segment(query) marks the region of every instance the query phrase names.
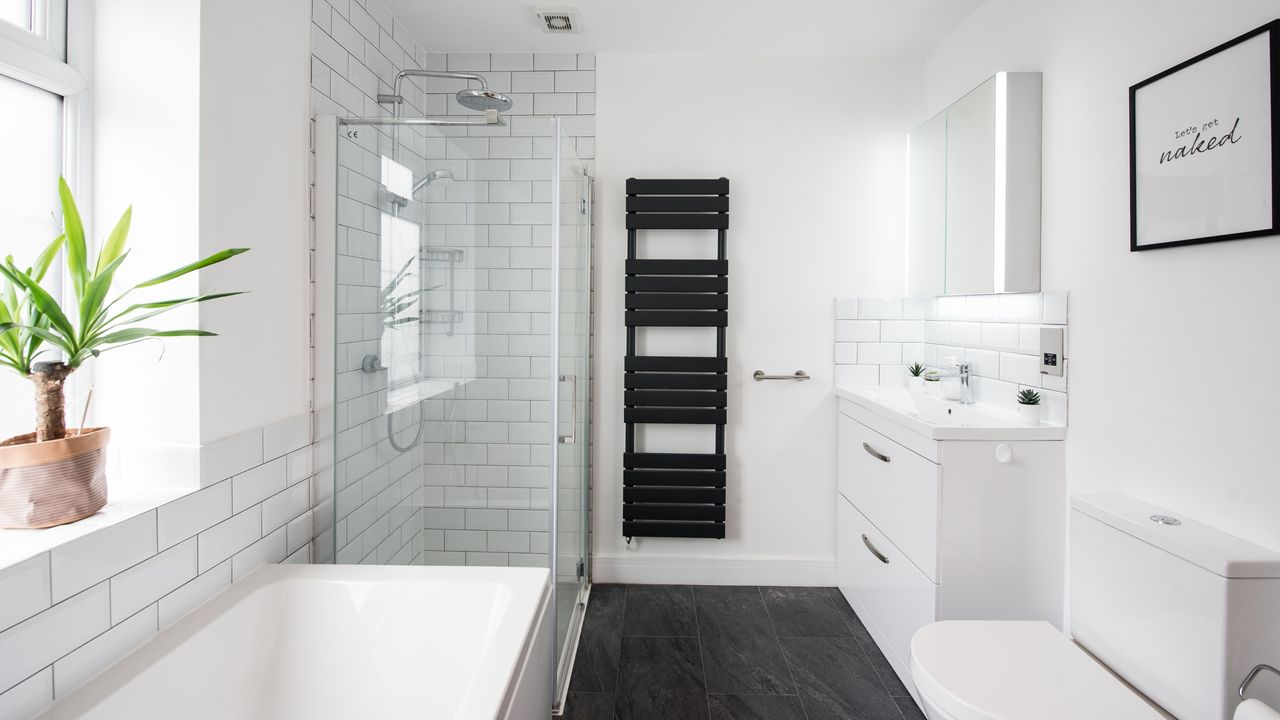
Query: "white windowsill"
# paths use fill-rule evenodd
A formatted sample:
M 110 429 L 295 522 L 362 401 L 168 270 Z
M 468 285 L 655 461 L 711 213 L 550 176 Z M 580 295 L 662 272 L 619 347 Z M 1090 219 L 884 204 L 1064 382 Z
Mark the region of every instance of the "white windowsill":
M 110 490 L 108 504 L 99 512 L 85 519 L 64 525 L 42 529 L 0 529 L 0 571 L 55 548 L 121 522 L 140 515 L 192 492 L 193 488 L 163 487 L 135 487 Z

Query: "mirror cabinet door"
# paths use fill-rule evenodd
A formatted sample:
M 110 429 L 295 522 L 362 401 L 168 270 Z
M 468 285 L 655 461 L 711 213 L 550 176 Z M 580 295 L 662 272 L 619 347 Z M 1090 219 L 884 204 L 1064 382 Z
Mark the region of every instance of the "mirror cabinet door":
M 947 113 L 943 111 L 912 132 L 909 137 L 909 193 L 907 275 L 907 295 L 940 295 L 945 293 L 946 220 L 947 150 Z
M 995 247 L 996 127 L 996 81 L 990 78 L 947 109 L 946 246 L 946 294 L 974 294 L 995 292 Z

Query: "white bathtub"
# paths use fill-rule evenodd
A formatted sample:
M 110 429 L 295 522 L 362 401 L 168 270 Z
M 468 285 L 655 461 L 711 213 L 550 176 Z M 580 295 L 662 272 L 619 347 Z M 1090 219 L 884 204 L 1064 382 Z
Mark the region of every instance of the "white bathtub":
M 54 705 L 41 718 L 176 719 L 392 718 L 546 720 L 552 704 L 553 641 L 549 612 L 549 572 L 544 569 L 267 565 L 235 584 Z

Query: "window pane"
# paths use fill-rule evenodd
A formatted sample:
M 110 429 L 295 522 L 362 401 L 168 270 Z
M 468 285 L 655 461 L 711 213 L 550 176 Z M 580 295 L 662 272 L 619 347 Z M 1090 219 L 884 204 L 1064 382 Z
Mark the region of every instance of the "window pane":
M 12 255 L 16 263 L 24 269 L 32 263 L 37 255 L 60 231 L 60 223 L 55 215 L 57 182 L 62 169 L 62 98 L 4 76 L 0 77 L 0 128 L 0 199 L 0 257 Z M 34 412 L 30 382 L 5 367 L 0 367 L 0 439 L 32 431 Z M 59 296 L 58 287 L 49 288 L 50 281 L 56 281 L 61 273 L 55 270 L 46 279 L 45 286 Z
M 28 31 L 32 30 L 31 0 L 0 0 L 0 20 L 8 22 Z

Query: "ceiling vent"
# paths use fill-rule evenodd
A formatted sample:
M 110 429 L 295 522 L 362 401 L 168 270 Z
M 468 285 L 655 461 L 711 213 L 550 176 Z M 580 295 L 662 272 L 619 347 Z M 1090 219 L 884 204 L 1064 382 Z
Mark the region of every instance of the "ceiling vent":
M 537 14 L 543 24 L 543 31 L 547 33 L 578 33 L 579 25 L 576 9 L 544 9 L 538 11 Z

